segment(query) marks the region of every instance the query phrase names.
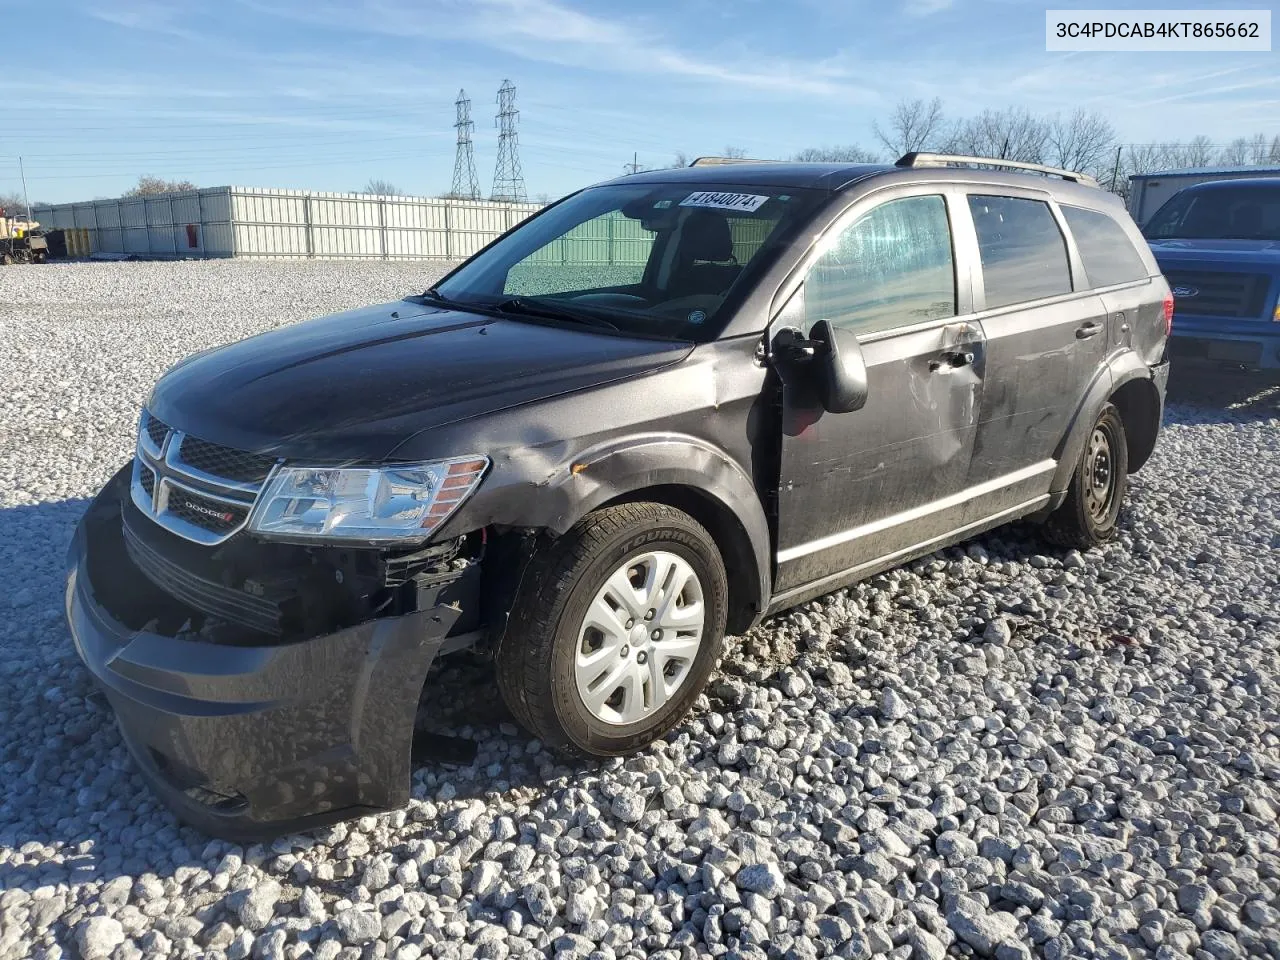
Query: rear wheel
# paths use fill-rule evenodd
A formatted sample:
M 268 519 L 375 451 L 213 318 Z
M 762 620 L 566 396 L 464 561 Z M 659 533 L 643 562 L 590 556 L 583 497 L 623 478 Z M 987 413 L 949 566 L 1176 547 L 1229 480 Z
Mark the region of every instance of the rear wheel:
M 1079 461 L 1072 475 L 1067 496 L 1062 504 L 1047 520 L 1045 525 L 1048 538 L 1059 545 L 1085 549 L 1102 544 L 1114 537 L 1118 515 L 1127 489 L 1128 452 L 1123 420 L 1115 404 L 1108 403 L 1102 409 L 1087 439 Z
M 720 655 L 727 608 L 727 578 L 716 544 L 704 528 L 682 511 L 657 503 L 629 503 L 594 512 L 535 556 L 522 584 L 497 660 L 498 684 L 505 700 L 520 723 L 550 746 L 571 754 L 601 757 L 634 752 L 663 735 L 683 717 L 702 690 Z

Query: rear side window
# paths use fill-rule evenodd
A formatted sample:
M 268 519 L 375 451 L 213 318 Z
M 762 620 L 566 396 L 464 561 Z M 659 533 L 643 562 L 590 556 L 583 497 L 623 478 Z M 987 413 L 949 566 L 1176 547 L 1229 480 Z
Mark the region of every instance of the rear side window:
M 1107 214 L 1083 208 L 1063 205 L 1061 209 L 1076 243 L 1091 285 L 1098 287 L 1144 279 L 1148 274 L 1147 268 L 1123 228 Z
M 993 308 L 1071 292 L 1071 278 L 1065 241 L 1048 205 L 1042 201 L 1000 196 L 970 195 L 968 199 L 978 238 L 986 297 L 986 307 Z
M 810 270 L 805 283 L 806 327 L 824 317 L 861 335 L 953 316 L 956 312 L 955 284 L 950 232 L 945 202 L 941 196 L 929 195 L 892 200 L 879 205 L 831 237 L 826 251 Z

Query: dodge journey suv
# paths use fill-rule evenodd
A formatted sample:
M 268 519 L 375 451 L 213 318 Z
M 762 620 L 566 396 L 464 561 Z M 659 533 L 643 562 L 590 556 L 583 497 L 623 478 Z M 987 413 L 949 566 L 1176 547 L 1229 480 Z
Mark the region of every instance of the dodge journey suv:
M 634 752 L 677 725 L 706 685 L 726 634 L 744 632 L 764 616 L 1017 518 L 1041 517 L 1052 540 L 1084 549 L 1112 537 L 1129 475 L 1149 458 L 1161 423 L 1172 298 L 1148 248 L 1118 200 L 1068 170 L 914 153 L 889 166 L 698 161 L 688 168 L 633 175 L 574 193 L 519 224 L 419 296 L 286 327 L 184 359 L 156 384 L 140 417 L 135 456 L 93 500 L 70 548 L 66 607 L 77 650 L 110 698 L 125 740 L 147 778 L 184 819 L 216 835 L 257 838 L 407 803 L 415 716 L 433 659 L 467 647 L 493 659 L 499 691 L 520 723 L 554 749 L 595 758 Z

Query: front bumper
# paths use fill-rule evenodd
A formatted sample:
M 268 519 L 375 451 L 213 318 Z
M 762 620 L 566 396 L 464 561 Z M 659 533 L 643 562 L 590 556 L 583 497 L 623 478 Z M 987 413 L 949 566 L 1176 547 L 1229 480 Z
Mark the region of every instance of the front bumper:
M 1199 361 L 1228 365 L 1238 365 L 1258 369 L 1280 369 L 1280 324 L 1263 320 L 1245 321 L 1229 318 L 1213 318 L 1197 316 L 1193 318 L 1175 317 L 1168 348 L 1169 355 L 1177 361 Z
M 208 833 L 238 841 L 262 839 L 405 804 L 409 797 L 414 720 L 428 669 L 460 614 L 459 608 L 442 606 L 373 620 L 323 636 L 281 645 L 230 645 L 132 628 L 112 612 L 112 593 L 125 582 L 144 592 L 153 588 L 130 561 L 121 536 L 121 498 L 127 495 L 127 473 L 122 471 L 96 497 L 78 527 L 67 557 L 66 612 L 76 650 L 110 700 L 124 739 L 146 779 L 182 820 Z M 95 574 L 108 588 L 95 590 Z

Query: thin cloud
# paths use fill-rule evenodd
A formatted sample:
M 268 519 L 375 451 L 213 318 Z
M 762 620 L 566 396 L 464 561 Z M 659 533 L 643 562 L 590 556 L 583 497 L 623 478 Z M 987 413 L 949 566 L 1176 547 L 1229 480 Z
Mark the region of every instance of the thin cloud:
M 539 62 L 594 71 L 703 80 L 760 91 L 865 99 L 864 91 L 850 83 L 851 76 L 827 64 L 765 56 L 747 49 L 731 56 L 709 50 L 690 53 L 675 46 L 642 20 L 613 20 L 572 8 L 555 0 L 478 0 L 468 4 L 447 3 L 407 6 L 385 0 L 371 0 L 359 6 L 313 4 L 301 5 L 245 0 L 251 9 L 307 24 L 393 36 L 460 40 Z

